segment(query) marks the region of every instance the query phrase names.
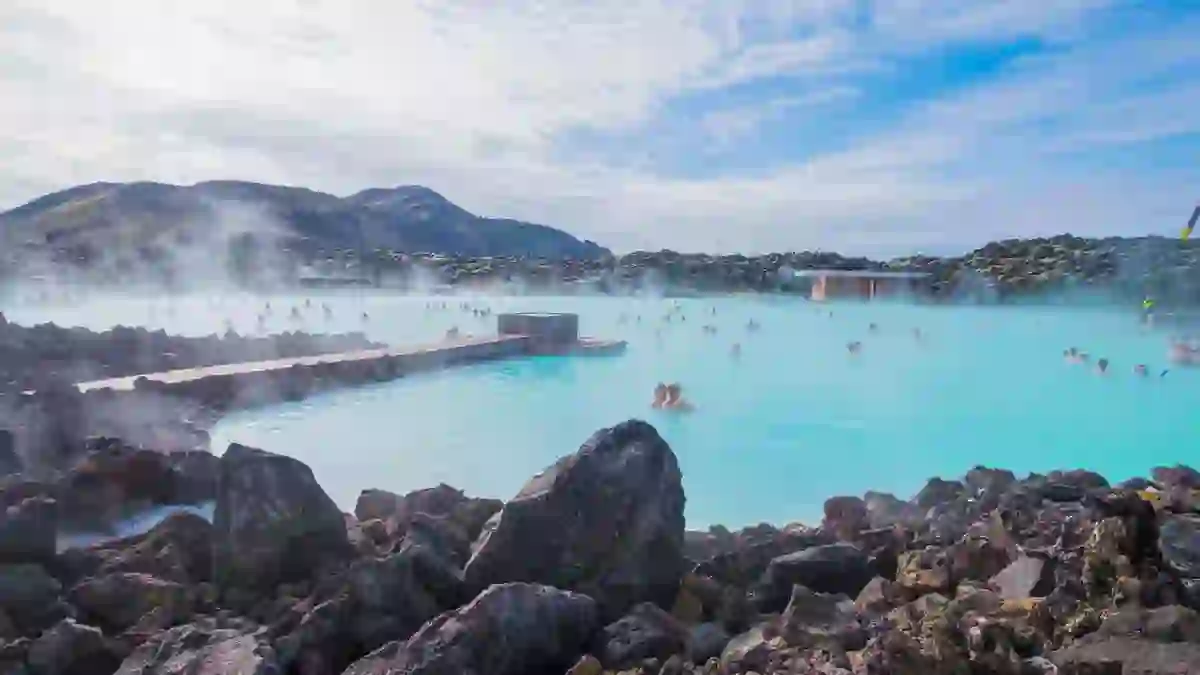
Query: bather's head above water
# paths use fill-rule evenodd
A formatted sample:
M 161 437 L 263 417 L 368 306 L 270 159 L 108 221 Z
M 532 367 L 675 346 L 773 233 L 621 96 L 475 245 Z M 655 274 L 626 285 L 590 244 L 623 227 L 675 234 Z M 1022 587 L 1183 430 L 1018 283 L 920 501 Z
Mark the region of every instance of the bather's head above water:
M 666 384 L 660 382 L 655 386 L 652 404 L 652 408 L 662 408 L 667 399 L 668 393 L 668 388 Z

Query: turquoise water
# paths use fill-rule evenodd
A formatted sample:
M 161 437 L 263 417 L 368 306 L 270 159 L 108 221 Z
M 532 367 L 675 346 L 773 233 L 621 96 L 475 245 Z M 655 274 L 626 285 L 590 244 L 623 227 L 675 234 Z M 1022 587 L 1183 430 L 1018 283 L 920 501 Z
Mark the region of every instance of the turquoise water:
M 478 335 L 494 331 L 494 318 L 480 319 L 458 308 L 460 301 L 498 311 L 578 312 L 583 335 L 630 340 L 625 356 L 605 358 L 534 358 L 474 366 L 326 395 L 309 401 L 227 417 L 214 432 L 215 451 L 234 440 L 296 457 L 309 464 L 332 497 L 348 510 L 361 489 L 371 487 L 401 492 L 445 482 L 479 495 L 509 497 L 533 474 L 578 446 L 596 429 L 635 416 L 652 422 L 678 453 L 684 474 L 689 526 L 817 520 L 825 497 L 875 489 L 909 496 L 932 475 L 955 476 L 980 463 L 1026 472 L 1086 466 L 1116 480 L 1146 473 L 1152 465 L 1200 460 L 1194 441 L 1200 428 L 1200 371 L 1172 370 L 1164 377 L 1166 336 L 1139 328 L 1134 313 L 1088 309 L 937 307 L 878 305 L 817 306 L 798 299 L 762 298 L 684 299 L 677 301 L 685 322 L 660 320 L 676 301 L 645 298 L 433 298 L 448 309 L 427 309 L 428 298 L 346 295 L 316 297 L 304 323 L 310 329 L 324 327 L 318 304 L 327 301 L 334 310 L 331 330 L 366 330 L 372 338 L 397 344 L 437 340 L 450 325 Z M 95 328 L 137 323 L 191 335 L 222 330 L 226 318 L 249 333 L 264 300 L 244 295 L 148 301 L 126 298 L 60 306 L 11 305 L 3 310 L 14 321 L 50 320 Z M 686 416 L 649 409 L 653 386 L 659 381 L 679 381 L 697 410 Z M 1070 345 L 1113 361 L 1110 375 L 1065 362 L 1061 352 Z M 275 297 L 269 328 L 288 329 L 287 310 L 303 299 Z M 854 358 L 844 349 L 848 340 L 863 340 L 863 352 Z M 1131 373 L 1134 363 L 1148 363 L 1153 375 L 1144 379 Z M 735 341 L 743 346 L 740 359 L 729 354 Z M 762 325 L 755 333 L 745 329 L 750 318 Z M 703 324 L 716 325 L 717 335 L 704 334 Z

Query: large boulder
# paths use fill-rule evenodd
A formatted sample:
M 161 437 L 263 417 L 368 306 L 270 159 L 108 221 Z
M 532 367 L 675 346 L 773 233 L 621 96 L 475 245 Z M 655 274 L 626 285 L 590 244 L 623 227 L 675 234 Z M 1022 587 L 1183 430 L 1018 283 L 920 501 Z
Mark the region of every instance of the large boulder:
M 17 564 L 13 565 L 0 565 L 0 609 L 7 618 L 12 627 L 18 634 L 34 636 L 69 615 L 71 609 L 63 603 L 61 597 L 62 586 L 59 581 L 48 574 L 41 566 L 32 564 Z
M 130 573 L 114 573 L 87 579 L 71 589 L 68 594 L 69 601 L 84 613 L 87 619 L 102 627 L 119 632 L 131 627 L 151 611 L 157 611 L 167 623 L 173 624 L 190 615 L 193 600 L 188 588 L 180 583 L 159 579 L 148 574 Z
M 214 518 L 214 549 L 215 579 L 219 585 L 259 591 L 271 588 L 279 583 L 307 579 L 331 562 L 340 562 L 352 555 L 343 514 L 316 481 L 310 468 L 298 460 L 233 443 L 221 458 L 217 503 Z
M 43 496 L 34 496 L 9 506 L 0 515 L 0 563 L 47 562 L 54 558 L 57 548 L 58 514 L 58 505 L 55 499 Z
M 754 601 L 761 612 L 777 612 L 783 610 L 791 599 L 793 586 L 799 584 L 819 593 L 840 594 L 855 598 L 875 575 L 869 564 L 868 557 L 862 550 L 851 544 L 842 543 L 814 547 L 775 558 L 771 561 L 763 575 L 751 591 Z
M 472 539 L 476 537 L 488 519 L 504 505 L 500 500 L 467 497 L 462 491 L 442 483 L 435 487 L 414 491 L 402 496 L 384 490 L 372 489 L 363 491 L 358 498 L 355 509 L 355 516 L 361 521 L 378 519 L 388 524 L 392 531 L 403 534 L 418 514 L 447 518 Z
M 464 570 L 465 580 L 473 589 L 510 581 L 529 581 L 582 592 L 596 599 L 605 618 L 617 618 L 632 605 L 645 600 L 667 607 L 673 601 L 684 569 L 683 541 L 685 500 L 677 460 L 672 450 L 649 423 L 633 420 L 596 432 L 575 454 L 566 456 L 527 483 L 519 493 L 488 521 Z
M 170 629 L 154 636 L 141 645 L 121 663 L 115 675 L 175 675 L 181 673 L 192 675 L 278 675 L 282 672 L 277 663 L 274 649 L 255 635 L 256 626 L 243 620 L 218 617 L 208 618 Z
M 1200 635 L 1195 614 L 1185 609 L 1176 607 L 1166 607 L 1147 612 L 1132 609 L 1119 612 L 1104 622 L 1098 630 L 1049 655 L 1060 675 L 1100 675 L 1130 673 L 1141 675 L 1170 675 L 1200 672 Z
M 97 544 L 84 548 L 67 549 L 58 556 L 55 565 L 59 575 L 72 583 L 87 577 L 118 573 L 144 573 L 166 580 L 187 584 L 210 581 L 212 571 L 213 525 L 201 516 L 186 512 L 178 512 L 170 515 L 146 533 Z
M 342 675 L 385 675 L 391 673 L 405 673 L 409 675 L 526 675 L 530 673 L 563 672 L 578 658 L 597 625 L 597 607 L 592 599 L 584 595 L 533 584 L 512 583 L 492 586 L 469 604 L 455 611 L 445 613 L 428 623 L 406 642 L 392 642 L 354 663 Z
M 29 672 L 33 675 L 109 675 L 120 665 L 120 659 L 98 628 L 77 623 L 70 619 L 65 619 L 41 635 L 29 646 L 27 661 Z
M 284 667 L 299 663 L 322 664 L 327 672 L 341 672 L 354 657 L 376 649 L 389 642 L 407 639 L 425 623 L 443 611 L 464 602 L 456 569 L 448 568 L 440 557 L 421 546 L 410 545 L 384 558 L 367 558 L 355 561 L 342 576 L 339 584 L 332 584 L 299 604 L 292 612 L 271 626 L 279 661 Z
M 17 452 L 16 440 L 14 434 L 7 429 L 0 428 L 0 475 L 8 475 L 22 472 L 23 467 L 23 463 Z
M 597 652 L 603 665 L 610 669 L 621 670 L 632 667 L 646 659 L 653 658 L 664 660 L 673 655 L 684 651 L 688 643 L 688 630 L 672 616 L 651 603 L 643 603 L 636 606 L 624 617 L 604 627 L 599 634 Z
M 1170 517 L 1165 521 L 1160 529 L 1159 543 L 1163 560 L 1172 569 L 1181 576 L 1187 578 L 1200 578 L 1200 517 L 1179 515 Z

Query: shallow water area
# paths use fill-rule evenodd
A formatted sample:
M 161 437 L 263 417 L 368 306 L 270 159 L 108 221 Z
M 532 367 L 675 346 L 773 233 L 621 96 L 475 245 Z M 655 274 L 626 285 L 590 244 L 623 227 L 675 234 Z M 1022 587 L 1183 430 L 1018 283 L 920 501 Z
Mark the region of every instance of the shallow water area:
M 16 323 L 48 321 L 94 328 L 139 324 L 193 336 L 225 331 L 227 321 L 241 332 L 255 333 L 262 313 L 266 330 L 364 330 L 371 338 L 397 345 L 436 341 L 453 325 L 469 335 L 495 332 L 495 317 L 477 317 L 459 305 L 502 311 L 576 312 L 584 335 L 629 340 L 626 355 L 606 358 L 541 357 L 477 365 L 319 396 L 308 401 L 230 415 L 212 432 L 215 452 L 235 441 L 296 457 L 310 465 L 327 492 L 348 511 L 364 487 L 404 492 L 445 482 L 477 495 L 509 497 L 532 475 L 581 444 L 595 430 L 635 416 L 651 421 L 675 449 L 683 469 L 689 526 L 818 520 L 826 497 L 875 490 L 910 496 L 932 475 L 957 476 L 978 463 L 1009 468 L 1019 473 L 1081 467 L 1099 471 L 1114 481 L 1145 473 L 1154 465 L 1198 460 L 1189 443 L 1199 429 L 1200 372 L 1166 367 L 1166 336 L 1138 326 L 1136 308 L 1109 310 L 1054 307 L 947 307 L 871 304 L 818 305 L 798 298 L 761 296 L 681 299 L 588 297 L 414 297 L 353 291 L 297 296 L 197 295 L 168 298 L 84 298 L 52 304 L 11 300 L 0 308 Z M 686 414 L 651 410 L 652 389 L 659 382 L 680 382 L 696 411 Z M 1069 345 L 1112 361 L 1108 375 L 1062 358 Z M 846 342 L 862 340 L 861 354 L 848 354 Z M 1149 365 L 1148 378 L 1131 372 L 1136 362 Z

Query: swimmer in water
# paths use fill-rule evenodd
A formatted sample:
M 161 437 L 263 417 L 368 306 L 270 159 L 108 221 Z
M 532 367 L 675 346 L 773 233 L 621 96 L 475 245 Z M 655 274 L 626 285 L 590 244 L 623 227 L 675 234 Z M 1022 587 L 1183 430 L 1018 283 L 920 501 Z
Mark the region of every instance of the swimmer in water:
M 1109 361 L 1107 358 L 1100 358 L 1097 362 L 1096 366 L 1098 374 L 1104 374 L 1107 372 Z
M 868 328 L 869 332 L 873 333 L 878 332 L 878 325 L 873 322 L 869 324 Z
M 733 358 L 740 358 L 742 351 L 740 343 L 734 343 L 731 347 L 730 353 Z
M 451 338 L 449 339 L 457 338 L 460 334 L 459 330 L 457 326 L 453 326 L 447 330 L 445 334 L 446 338 Z
M 862 345 L 861 341 L 852 341 L 847 344 L 847 348 L 848 352 L 852 355 L 856 355 L 860 353 Z
M 659 409 L 663 408 L 667 397 L 667 387 L 664 383 L 660 382 L 655 386 L 651 407 L 655 409 Z
M 682 386 L 677 383 L 674 383 L 666 386 L 666 397 L 664 401 L 663 407 L 669 409 L 677 410 L 685 412 L 695 409 L 691 404 L 682 397 Z
M 1136 364 L 1133 370 L 1135 374 L 1139 375 L 1144 377 L 1148 375 L 1148 367 L 1144 364 Z

